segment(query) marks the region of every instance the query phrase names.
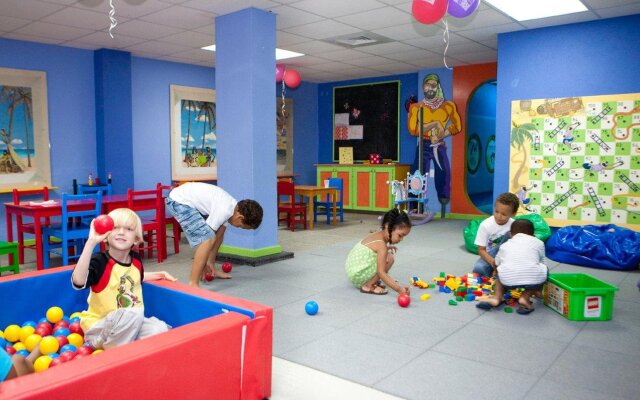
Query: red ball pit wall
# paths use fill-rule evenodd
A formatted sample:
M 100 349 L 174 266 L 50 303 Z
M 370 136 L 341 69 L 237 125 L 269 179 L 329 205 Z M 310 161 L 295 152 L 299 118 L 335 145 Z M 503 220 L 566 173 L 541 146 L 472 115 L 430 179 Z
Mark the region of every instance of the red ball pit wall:
M 263 399 L 271 396 L 272 329 L 273 313 L 270 307 L 169 281 L 156 281 L 143 284 L 146 314 L 156 316 L 174 327 L 168 332 L 77 360 L 62 364 L 48 370 L 0 383 L 0 398 L 24 399 L 83 398 L 115 398 L 158 399 L 167 398 L 212 399 Z M 52 270 L 31 272 L 0 278 L 0 302 L 5 305 L 0 316 L 0 327 L 42 316 L 51 305 L 61 306 L 66 314 L 86 308 L 87 291 L 76 291 L 70 287 L 71 266 Z

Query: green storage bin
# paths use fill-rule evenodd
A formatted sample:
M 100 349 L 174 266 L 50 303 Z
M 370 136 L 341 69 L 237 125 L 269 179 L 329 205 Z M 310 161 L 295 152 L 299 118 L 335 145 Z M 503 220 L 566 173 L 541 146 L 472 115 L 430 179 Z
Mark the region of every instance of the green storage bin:
M 612 285 L 587 274 L 577 273 L 554 273 L 549 275 L 549 279 L 543 290 L 544 304 L 570 320 L 583 321 L 606 321 L 612 318 L 615 291 L 620 289 Z

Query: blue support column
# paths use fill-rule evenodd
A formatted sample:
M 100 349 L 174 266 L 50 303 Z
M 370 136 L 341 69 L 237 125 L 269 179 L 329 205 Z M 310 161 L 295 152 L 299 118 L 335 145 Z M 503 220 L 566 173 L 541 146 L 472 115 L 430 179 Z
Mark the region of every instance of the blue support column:
M 281 253 L 281 248 L 278 244 L 276 204 L 276 95 L 274 82 L 275 78 L 275 15 L 255 8 L 250 8 L 216 18 L 216 67 L 215 80 L 216 84 L 218 185 L 239 200 L 249 198 L 258 201 L 264 209 L 264 217 L 261 227 L 255 231 L 230 228 L 226 232 L 224 245 L 220 248 L 220 253 L 250 258 L 272 256 Z
M 106 181 L 108 172 L 113 173 L 113 193 L 125 193 L 128 188 L 134 185 L 134 175 L 132 137 L 132 112 L 131 53 L 127 52 L 103 49 L 94 52 L 95 88 L 96 118 L 96 163 L 98 170 L 93 172 L 94 177 L 97 176 Z M 84 182 L 88 176 L 78 176 L 79 182 Z M 143 152 L 137 155 L 143 157 Z

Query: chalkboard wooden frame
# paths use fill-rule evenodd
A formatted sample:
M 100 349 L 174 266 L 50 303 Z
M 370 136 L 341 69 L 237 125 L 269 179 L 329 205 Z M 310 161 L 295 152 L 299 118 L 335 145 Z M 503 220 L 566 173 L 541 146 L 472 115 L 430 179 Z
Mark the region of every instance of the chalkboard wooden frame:
M 333 161 L 338 162 L 339 147 L 353 147 L 354 162 L 369 161 L 369 154 L 380 154 L 382 159 L 389 159 L 395 162 L 399 162 L 400 136 L 400 81 L 396 80 L 338 87 L 334 87 L 333 98 Z M 346 128 L 344 125 L 348 114 L 348 126 L 361 126 L 361 128 Z M 357 133 L 361 129 L 361 138 Z

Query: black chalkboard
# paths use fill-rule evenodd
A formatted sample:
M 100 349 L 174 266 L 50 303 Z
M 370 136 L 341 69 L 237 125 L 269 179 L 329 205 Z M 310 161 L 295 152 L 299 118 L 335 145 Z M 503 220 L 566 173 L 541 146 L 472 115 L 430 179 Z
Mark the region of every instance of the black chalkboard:
M 353 147 L 354 161 L 368 161 L 370 154 L 379 153 L 383 159 L 399 160 L 399 139 L 400 103 L 399 99 L 400 87 L 400 81 L 386 81 L 359 85 L 338 87 L 334 87 L 334 106 L 333 113 L 334 117 L 333 132 L 333 161 L 338 161 L 340 147 Z

